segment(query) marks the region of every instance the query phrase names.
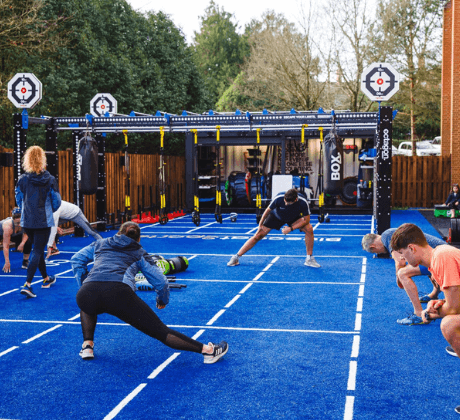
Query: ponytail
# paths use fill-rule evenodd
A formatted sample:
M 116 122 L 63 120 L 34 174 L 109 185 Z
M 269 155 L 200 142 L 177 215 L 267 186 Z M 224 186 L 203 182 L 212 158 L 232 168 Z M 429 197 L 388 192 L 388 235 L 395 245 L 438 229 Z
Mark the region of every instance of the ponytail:
M 138 224 L 134 222 L 128 221 L 121 225 L 120 229 L 118 233 L 120 235 L 124 235 L 138 242 L 139 242 L 140 238 L 140 229 Z

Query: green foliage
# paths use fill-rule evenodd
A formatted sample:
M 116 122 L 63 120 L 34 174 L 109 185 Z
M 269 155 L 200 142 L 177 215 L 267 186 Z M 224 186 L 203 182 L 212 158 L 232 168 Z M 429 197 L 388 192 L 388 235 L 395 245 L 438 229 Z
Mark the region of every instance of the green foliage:
M 205 11 L 205 16 L 201 18 L 201 28 L 199 33 L 195 33 L 194 52 L 194 58 L 200 72 L 203 76 L 211 96 L 212 103 L 216 104 L 218 100 L 239 74 L 245 58 L 249 53 L 249 48 L 246 36 L 237 34 L 237 24 L 232 22 L 232 15 L 222 9 L 211 0 L 210 4 Z
M 179 114 L 184 109 L 195 112 L 202 112 L 210 106 L 209 97 L 199 73 L 192 59 L 192 53 L 179 30 L 169 18 L 162 13 L 144 15 L 133 10 L 125 0 L 47 0 L 41 12 L 44 20 L 57 19 L 60 15 L 67 18 L 59 24 L 59 30 L 67 40 L 67 44 L 60 46 L 45 56 L 30 55 L 26 63 L 15 71 L 32 71 L 43 84 L 43 100 L 30 114 L 53 116 L 83 116 L 90 111 L 89 106 L 91 99 L 98 93 L 111 93 L 117 100 L 119 113 L 128 114 L 133 110 L 140 113 L 153 114 L 158 110 Z M 159 147 L 159 134 L 130 134 L 129 148 L 144 153 L 158 152 Z M 167 151 L 176 154 L 184 154 L 184 139 L 182 135 L 168 137 L 164 147 Z M 124 141 L 122 135 L 109 135 L 107 139 L 107 151 L 122 150 Z M 71 145 L 70 134 L 59 134 L 59 148 L 65 148 Z

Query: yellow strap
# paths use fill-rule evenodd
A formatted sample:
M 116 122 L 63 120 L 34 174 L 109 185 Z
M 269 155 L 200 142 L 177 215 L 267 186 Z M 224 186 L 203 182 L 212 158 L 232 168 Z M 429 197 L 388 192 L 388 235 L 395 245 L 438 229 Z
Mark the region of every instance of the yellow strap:
M 259 145 L 260 141 L 260 132 L 261 128 L 257 128 L 256 130 L 257 136 L 257 142 Z
M 256 197 L 256 206 L 257 208 L 261 208 L 261 194 L 257 194 Z
M 220 132 L 221 126 L 216 126 L 217 133 L 216 134 L 216 141 L 219 142 L 220 140 Z
M 191 132 L 194 133 L 194 144 L 197 144 L 197 129 L 192 129 Z
M 303 144 L 305 141 L 305 137 L 304 130 L 307 126 L 308 128 L 308 124 L 304 124 L 302 125 L 301 134 L 301 143 Z
M 130 209 L 130 198 L 127 194 L 125 197 L 125 207 L 129 209 Z
M 123 130 L 122 132 L 124 135 L 125 141 L 125 145 L 128 145 L 128 135 L 127 137 L 128 130 Z
M 319 197 L 319 207 L 325 206 L 324 205 L 324 193 L 321 193 Z
M 320 140 L 322 143 L 323 139 L 323 127 L 319 127 L 318 129 L 320 132 Z
M 160 147 L 163 148 L 164 146 L 164 127 L 162 126 L 160 126 L 160 136 L 161 134 L 160 143 Z

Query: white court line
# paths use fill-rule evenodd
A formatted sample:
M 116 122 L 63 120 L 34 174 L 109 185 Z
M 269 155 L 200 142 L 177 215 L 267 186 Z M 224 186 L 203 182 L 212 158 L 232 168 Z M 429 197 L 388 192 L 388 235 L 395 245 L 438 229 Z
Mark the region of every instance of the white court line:
M 260 278 L 261 278 L 264 273 L 265 275 L 265 272 L 263 271 L 258 274 L 256 276 L 252 281 L 256 281 Z
M 249 283 L 238 293 L 243 294 L 253 285 L 253 283 Z
M 357 364 L 357 362 L 355 361 L 350 361 L 349 375 L 348 379 L 347 390 L 350 391 L 355 391 L 356 385 Z
M 212 317 L 210 321 L 207 321 L 209 322 L 205 325 L 209 326 L 213 324 L 225 311 L 225 309 L 223 309 L 216 313 L 213 318 Z
M 153 371 L 148 377 L 148 379 L 154 379 L 160 373 L 173 361 L 180 355 L 180 352 L 176 352 L 178 353 L 175 353 L 166 360 Z
M 12 290 L 5 292 L 1 294 L 0 295 L 1 296 L 8 295 L 6 294 L 12 293 L 16 291 L 19 291 L 19 289 L 12 289 Z
M 354 326 L 355 331 L 359 331 L 361 330 L 362 320 L 362 314 L 360 313 L 356 313 L 355 324 L 355 328 Z
M 77 319 L 80 318 L 80 313 L 78 313 L 78 314 L 68 319 L 68 321 L 72 321 Z
M 29 339 L 22 342 L 22 344 L 27 344 L 33 341 L 50 332 L 60 327 L 62 327 L 62 324 L 59 324 Z
M 172 324 L 167 326 L 170 328 L 203 329 L 225 330 L 234 331 L 247 331 L 270 332 L 297 333 L 315 333 L 336 334 L 355 335 L 360 333 L 356 331 L 340 331 L 312 330 L 290 329 L 283 329 L 277 328 L 273 329 L 267 328 L 254 328 L 232 327 L 217 326 L 205 325 L 207 326 L 199 325 L 178 325 Z M 10 320 L 0 319 L 0 322 L 23 323 L 55 324 L 57 324 L 81 326 L 81 322 L 65 321 L 55 321 L 21 320 Z M 130 327 L 130 325 L 125 323 L 98 322 L 99 327 L 100 326 Z
M 0 353 L 0 357 L 4 356 L 5 355 L 14 350 L 19 348 L 18 346 L 14 346 Z
M 352 347 L 351 358 L 357 358 L 359 354 L 360 341 L 360 337 L 359 335 L 355 335 L 353 338 L 353 343 Z
M 362 312 L 363 308 L 363 298 L 361 297 L 359 297 L 357 301 L 357 307 L 356 311 L 358 312 Z
M 355 397 L 353 396 L 346 396 L 346 403 L 345 407 L 344 420 L 351 420 L 353 419 L 354 407 L 354 401 Z
M 330 285 L 358 285 L 361 283 L 339 282 L 332 282 L 310 281 L 275 281 L 277 280 L 270 281 L 258 281 L 259 284 L 280 284 L 303 285 L 309 284 Z M 247 280 L 233 280 L 211 279 L 195 279 L 181 278 L 180 281 L 201 282 L 206 282 L 229 283 L 247 283 Z
M 264 271 L 264 272 L 269 270 L 273 265 L 272 263 L 268 264 L 262 271 Z
M 360 284 L 359 288 L 358 297 L 363 297 L 364 295 L 364 284 Z
M 111 420 L 118 415 L 121 410 L 133 399 L 138 395 L 147 384 L 148 383 L 143 383 L 138 386 L 113 409 L 103 420 Z
M 198 256 L 196 253 L 195 255 L 191 255 L 193 256 L 187 258 L 188 260 L 189 261 L 197 257 Z
M 237 294 L 237 295 L 223 307 L 228 308 L 231 306 L 241 297 L 241 294 Z

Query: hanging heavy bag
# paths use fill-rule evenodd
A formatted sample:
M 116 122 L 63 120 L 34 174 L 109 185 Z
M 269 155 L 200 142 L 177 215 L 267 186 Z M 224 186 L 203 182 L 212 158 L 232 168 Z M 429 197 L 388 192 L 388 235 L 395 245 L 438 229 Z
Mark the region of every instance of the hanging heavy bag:
M 98 149 L 96 140 L 90 136 L 88 134 L 79 141 L 79 172 L 80 176 L 79 183 L 79 188 L 80 192 L 86 195 L 91 195 L 97 193 L 98 181 Z
M 331 132 L 324 138 L 323 145 L 323 178 L 324 194 L 337 195 L 342 192 L 344 183 L 343 172 L 343 140 L 336 134 Z

